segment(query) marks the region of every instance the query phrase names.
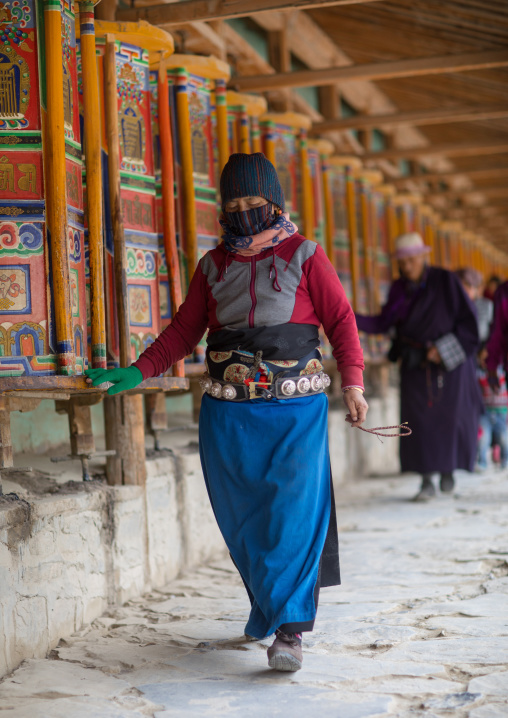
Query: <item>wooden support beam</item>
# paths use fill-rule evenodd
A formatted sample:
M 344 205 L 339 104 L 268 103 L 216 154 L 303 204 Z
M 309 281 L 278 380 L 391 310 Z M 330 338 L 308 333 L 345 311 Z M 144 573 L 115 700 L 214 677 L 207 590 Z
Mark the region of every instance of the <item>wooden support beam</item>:
M 287 26 L 281 29 L 268 32 L 268 40 L 269 60 L 271 65 L 276 72 L 282 72 L 286 73 L 291 71 L 291 55 L 289 47 Z M 290 89 L 285 89 L 281 91 L 280 100 L 273 104 L 275 110 L 284 112 L 292 109 L 291 104 Z
M 135 21 L 142 19 L 154 25 L 172 25 L 201 20 L 212 20 L 244 17 L 263 12 L 272 11 L 289 11 L 297 9 L 301 10 L 335 6 L 342 6 L 372 3 L 380 0 L 259 0 L 255 5 L 249 0 L 237 0 L 233 3 L 220 0 L 186 0 L 182 2 L 176 2 L 156 4 L 144 7 L 135 7 L 116 11 L 116 19 L 122 21 Z
M 90 403 L 84 403 L 83 400 L 90 399 L 92 404 L 97 403 L 101 397 L 93 394 L 89 397 L 85 396 L 72 397 L 69 401 L 63 401 L 59 400 L 55 401 L 55 409 L 58 414 L 68 414 L 71 454 L 75 456 L 86 454 L 87 455 L 95 453 L 95 444 L 92 427 L 92 420 L 90 407 Z
M 483 188 L 477 188 L 461 190 L 453 190 L 434 193 L 425 193 L 425 199 L 446 198 L 460 198 L 465 196 L 480 195 L 487 197 L 506 197 L 508 201 L 508 186 L 498 186 Z
M 371 151 L 372 147 L 372 132 L 369 130 L 362 130 L 364 129 L 358 131 L 358 140 L 362 147 L 367 151 Z
M 177 94 L 176 99 L 176 116 L 179 139 L 179 150 L 182 175 L 183 217 L 183 226 L 186 249 L 187 271 L 189 282 L 191 281 L 198 263 L 198 244 L 193 159 L 188 87 L 189 77 L 188 72 L 182 69 L 176 77 Z
M 91 348 L 92 368 L 106 368 L 106 333 L 102 213 L 102 187 L 101 142 L 99 86 L 97 67 L 94 20 L 94 2 L 90 0 L 79 0 L 81 41 L 80 41 L 83 83 L 84 129 L 84 139 L 87 191 L 87 204 L 88 236 L 90 279 Z
M 339 82 L 358 80 L 382 80 L 431 75 L 438 75 L 455 72 L 508 66 L 508 50 L 494 50 L 490 51 L 477 52 L 375 63 L 368 63 L 343 67 L 333 67 L 309 70 L 234 78 L 231 83 L 232 87 L 240 91 L 265 91 L 287 87 L 323 86 Z
M 72 318 L 70 272 L 69 259 L 69 245 L 67 235 L 66 164 L 65 151 L 64 114 L 62 47 L 62 22 L 60 4 L 51 0 L 45 0 L 44 6 L 46 92 L 47 96 L 47 111 L 44 115 L 44 152 L 46 199 L 46 215 L 47 229 L 51 239 L 50 245 L 51 255 L 51 279 L 54 307 L 54 319 L 58 373 L 66 375 L 75 375 L 75 358 Z
M 10 411 L 8 405 L 8 400 L 5 396 L 0 396 L 0 469 L 5 468 L 13 467 L 13 453 L 11 437 L 10 416 Z M 0 494 L 1 492 L 1 485 L 0 487 Z
M 420 126 L 502 118 L 508 116 L 508 104 L 501 106 L 497 105 L 489 107 L 479 106 L 425 110 L 378 115 L 358 115 L 351 117 L 314 123 L 312 129 L 312 134 L 319 134 L 323 132 L 334 130 L 361 129 L 370 129 L 388 125 L 416 125 Z
M 158 75 L 158 97 L 159 137 L 161 153 L 161 190 L 163 229 L 163 241 L 169 280 L 172 318 L 174 317 L 179 309 L 182 302 L 182 291 L 179 258 L 176 235 L 174 183 L 174 164 L 173 143 L 171 129 L 170 104 L 166 65 L 162 60 Z M 184 361 L 180 360 L 173 366 L 173 376 L 185 377 Z
M 171 25 L 159 25 L 160 28 L 171 33 L 175 39 L 175 43 L 179 45 L 180 51 L 185 54 L 191 54 L 214 55 L 221 60 L 227 61 L 227 48 L 222 36 L 222 28 L 217 27 L 217 22 L 214 27 L 205 22 L 200 21 L 177 26 Z
M 320 111 L 326 121 L 331 121 L 332 123 L 337 120 L 339 112 L 340 96 L 337 85 L 327 85 L 319 88 L 319 101 Z M 318 126 L 326 123 L 314 123 Z M 312 133 L 317 134 L 312 127 Z
M 503 152 L 508 152 L 508 142 L 502 144 L 499 142 L 481 143 L 472 142 L 459 144 L 453 143 L 439 144 L 410 148 L 397 148 L 375 152 L 372 152 L 362 155 L 362 160 L 395 159 L 409 158 L 430 155 L 463 156 L 469 156 L 495 154 Z
M 414 174 L 396 179 L 390 180 L 391 184 L 398 186 L 404 186 L 408 181 L 412 182 L 416 180 L 426 182 L 445 182 L 456 177 L 464 176 L 473 179 L 488 179 L 500 177 L 504 177 L 508 175 L 508 166 L 505 167 L 463 170 L 458 169 L 451 172 L 433 173 L 424 173 Z
M 131 484 L 144 485 L 146 481 L 145 444 L 143 397 L 139 394 L 133 396 L 125 395 L 107 396 L 104 400 L 104 412 L 106 444 L 107 448 L 116 450 L 116 456 L 107 456 L 106 471 L 108 484 L 112 485 Z
M 160 433 L 168 429 L 168 417 L 166 408 L 165 397 L 163 393 L 146 394 L 144 398 L 146 423 L 148 431 L 154 438 L 154 450 L 160 451 Z
M 109 193 L 111 217 L 113 233 L 115 290 L 119 340 L 120 367 L 128 367 L 131 363 L 131 356 L 129 314 L 127 294 L 127 261 L 121 200 L 120 179 L 120 164 L 118 106 L 118 100 L 116 70 L 116 45 L 114 35 L 108 34 L 106 38 L 106 43 L 104 60 L 105 82 L 105 109 L 108 156 Z

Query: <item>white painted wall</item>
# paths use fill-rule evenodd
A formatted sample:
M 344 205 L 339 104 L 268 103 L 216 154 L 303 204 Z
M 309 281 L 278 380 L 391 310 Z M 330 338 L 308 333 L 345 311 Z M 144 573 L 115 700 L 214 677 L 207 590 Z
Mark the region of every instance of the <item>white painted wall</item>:
M 0 497 L 0 675 L 6 674 L 26 658 L 45 656 L 61 639 L 77 631 L 103 613 L 111 603 L 123 603 L 153 588 L 162 587 L 180 573 L 227 552 L 213 516 L 200 467 L 196 432 L 173 435 L 172 450 L 147 461 L 147 487 L 128 486 L 110 487 L 100 483 L 54 483 L 51 493 L 31 494 L 12 478 L 5 490 L 16 492 L 20 498 Z M 398 471 L 397 441 L 389 439 L 382 444 L 374 437 L 349 427 L 344 421 L 345 408 L 331 409 L 329 416 L 330 452 L 334 482 L 337 489 L 350 478 L 373 473 L 394 473 Z M 370 400 L 369 426 L 395 424 L 398 414 L 397 392 L 393 389 L 386 398 Z

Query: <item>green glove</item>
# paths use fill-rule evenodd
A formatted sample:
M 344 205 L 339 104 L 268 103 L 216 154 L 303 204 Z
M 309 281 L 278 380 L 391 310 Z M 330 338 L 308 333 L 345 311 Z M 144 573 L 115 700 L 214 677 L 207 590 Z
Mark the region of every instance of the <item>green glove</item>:
M 90 369 L 85 371 L 86 376 L 92 380 L 92 386 L 97 386 L 105 382 L 110 382 L 114 385 L 107 389 L 107 395 L 114 395 L 127 390 L 133 389 L 143 381 L 143 377 L 141 372 L 136 366 L 131 366 L 127 368 L 118 368 L 110 370 L 100 368 Z

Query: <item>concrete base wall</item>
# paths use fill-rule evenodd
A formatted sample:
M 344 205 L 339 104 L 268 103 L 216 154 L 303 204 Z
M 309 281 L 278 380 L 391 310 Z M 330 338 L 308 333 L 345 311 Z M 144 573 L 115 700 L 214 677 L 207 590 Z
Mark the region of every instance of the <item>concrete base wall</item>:
M 0 498 L 0 675 L 9 672 L 25 658 L 45 656 L 58 642 L 102 614 L 112 604 L 125 602 L 153 588 L 161 587 L 182 572 L 226 553 L 226 548 L 213 517 L 201 471 L 196 433 L 187 433 L 183 439 L 185 444 L 156 454 L 148 452 L 146 486 L 109 487 L 100 481 L 85 483 L 78 481 L 58 482 L 43 475 L 32 477 L 9 475 L 8 491 L 15 492 Z M 344 421 L 344 406 L 331 407 L 329 419 L 330 450 L 334 482 L 337 488 L 348 479 L 368 474 L 393 473 L 398 470 L 397 440 L 387 439 L 381 444 L 376 437 L 351 428 Z M 369 426 L 396 424 L 398 415 L 397 391 L 392 390 L 386 398 L 370 400 Z
M 399 451 L 399 439 L 387 438 L 382 439 L 354 428 L 345 422 L 345 415 L 342 403 L 332 401 L 329 416 L 329 437 L 331 462 L 334 485 L 338 486 L 354 477 L 392 475 L 400 472 Z M 399 391 L 394 388 L 388 388 L 385 397 L 369 398 L 369 410 L 366 424 L 369 428 L 399 425 Z
M 47 479 L 41 481 L 52 493 L 37 495 L 22 491 L 28 500 L 10 494 L 0 498 L 0 675 L 10 671 L 26 658 L 44 656 L 64 637 L 73 633 L 102 614 L 111 603 L 123 603 L 153 588 L 161 587 L 186 569 L 221 555 L 226 549 L 211 510 L 199 463 L 199 455 L 195 446 L 182 456 L 167 455 L 147 462 L 147 487 L 130 486 L 110 487 L 99 482 L 50 485 Z

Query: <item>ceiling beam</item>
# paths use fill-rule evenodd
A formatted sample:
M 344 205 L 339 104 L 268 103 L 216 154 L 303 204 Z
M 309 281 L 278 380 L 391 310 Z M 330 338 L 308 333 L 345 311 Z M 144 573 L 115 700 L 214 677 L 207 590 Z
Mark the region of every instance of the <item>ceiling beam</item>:
M 432 193 L 423 193 L 426 199 L 441 198 L 460 198 L 473 195 L 481 195 L 487 197 L 506 197 L 508 201 L 508 186 L 498 186 L 494 187 L 482 188 L 444 191 Z
M 491 51 L 473 52 L 450 55 L 361 64 L 342 67 L 330 67 L 322 69 L 304 70 L 282 73 L 234 78 L 230 83 L 233 88 L 243 91 L 264 91 L 284 87 L 322 86 L 339 82 L 355 80 L 381 80 L 431 75 L 438 75 L 446 73 L 508 66 L 508 50 L 493 50 Z
M 492 107 L 478 106 L 426 110 L 406 112 L 398 112 L 393 114 L 375 115 L 358 115 L 346 118 L 326 120 L 322 122 L 314 124 L 312 128 L 312 134 L 316 134 L 331 130 L 364 129 L 370 129 L 388 125 L 415 125 L 419 126 L 503 118 L 508 116 L 508 104 L 501 106 L 497 105 Z
M 450 144 L 437 144 L 413 148 L 399 148 L 391 149 L 375 152 L 365 153 L 362 157 L 363 160 L 391 159 L 398 159 L 418 157 L 426 155 L 469 156 L 495 154 L 503 152 L 508 152 L 508 141 L 503 144 L 499 142 L 483 143 L 471 142 L 458 144 L 454 143 Z
M 445 182 L 451 179 L 462 176 L 468 177 L 474 180 L 481 179 L 489 179 L 499 177 L 503 177 L 508 175 L 508 166 L 504 167 L 479 169 L 463 170 L 458 169 L 452 172 L 432 173 L 421 173 L 413 174 L 391 180 L 390 183 L 401 187 L 409 181 L 436 182 L 440 181 Z
M 254 4 L 249 0 L 234 0 L 230 3 L 226 0 L 185 0 L 181 2 L 171 2 L 117 10 L 116 19 L 122 21 L 136 21 L 141 19 L 155 25 L 162 24 L 166 25 L 179 24 L 201 20 L 209 21 L 219 19 L 228 19 L 249 16 L 260 12 L 273 11 L 289 11 L 297 9 L 302 10 L 334 6 L 342 6 L 372 3 L 380 0 L 259 0 Z
M 452 207 L 447 209 L 447 216 L 451 219 L 478 219 L 485 220 L 491 218 L 506 218 L 507 213 L 505 208 L 496 206 L 486 205 L 488 206 L 466 207 Z

